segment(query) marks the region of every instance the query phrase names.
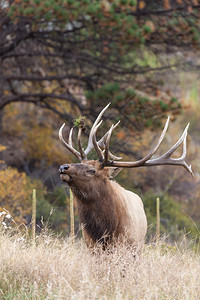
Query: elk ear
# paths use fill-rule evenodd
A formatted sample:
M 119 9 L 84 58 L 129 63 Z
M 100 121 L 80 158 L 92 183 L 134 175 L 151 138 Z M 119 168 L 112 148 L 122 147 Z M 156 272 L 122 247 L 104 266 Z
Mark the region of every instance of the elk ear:
M 113 178 L 117 176 L 118 174 L 122 169 L 123 168 L 115 167 L 108 167 L 106 168 L 107 172 L 107 176 L 110 178 Z

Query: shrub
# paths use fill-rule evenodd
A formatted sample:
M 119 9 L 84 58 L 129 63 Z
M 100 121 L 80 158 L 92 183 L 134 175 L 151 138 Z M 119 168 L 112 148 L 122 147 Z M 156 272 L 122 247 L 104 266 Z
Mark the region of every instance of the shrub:
M 6 208 L 11 214 L 14 218 L 17 223 L 23 222 L 27 223 L 27 219 L 31 212 L 31 197 L 33 188 L 41 189 L 42 187 L 41 183 L 35 180 L 31 180 L 24 172 L 20 172 L 14 168 L 9 167 L 0 171 L 0 210 Z
M 150 228 L 148 232 L 148 236 L 156 233 L 156 198 L 159 197 L 160 199 L 160 224 L 161 234 L 169 234 L 171 240 L 178 240 L 182 237 L 184 233 L 189 233 L 194 239 L 197 233 L 194 225 L 188 217 L 182 210 L 182 206 L 166 193 L 161 195 L 156 195 L 152 192 L 147 192 L 143 197 L 143 201 L 148 221 L 149 226 Z

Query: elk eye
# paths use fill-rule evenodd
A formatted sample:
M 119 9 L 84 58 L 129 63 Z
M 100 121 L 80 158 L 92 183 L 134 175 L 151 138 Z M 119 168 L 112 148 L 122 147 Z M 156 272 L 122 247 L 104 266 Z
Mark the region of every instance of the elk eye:
M 95 174 L 96 173 L 95 169 L 90 169 L 86 171 L 87 173 L 91 174 Z

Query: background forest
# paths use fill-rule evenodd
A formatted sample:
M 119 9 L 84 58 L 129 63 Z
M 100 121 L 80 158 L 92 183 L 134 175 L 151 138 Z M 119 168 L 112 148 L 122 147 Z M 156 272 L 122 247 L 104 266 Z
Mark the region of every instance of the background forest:
M 190 122 L 187 151 L 187 161 L 193 165 L 194 179 L 183 168 L 163 166 L 159 167 L 124 170 L 118 175 L 117 180 L 122 186 L 139 194 L 143 200 L 148 219 L 149 229 L 149 236 L 155 233 L 156 211 L 156 198 L 160 197 L 161 207 L 161 232 L 170 235 L 170 239 L 178 239 L 183 233 L 187 233 L 193 238 L 197 237 L 200 224 L 199 146 L 200 142 L 199 134 L 200 124 L 199 97 L 200 87 L 199 83 L 200 19 L 200 1 L 178 0 L 174 1 L 98 0 L 44 0 L 6 0 L 0 2 L 0 192 L 0 210 L 8 210 L 18 224 L 31 222 L 31 197 L 33 188 L 37 189 L 37 217 L 38 231 L 47 221 L 51 228 L 65 234 L 69 234 L 69 194 L 67 186 L 60 182 L 58 169 L 61 164 L 75 160 L 60 143 L 58 137 L 58 130 L 65 121 L 67 136 L 77 117 L 85 116 L 86 131 L 84 133 L 84 143 L 86 144 L 89 131 L 100 110 L 111 101 L 111 105 L 104 117 L 104 125 L 100 135 L 106 132 L 112 123 L 121 120 L 120 126 L 116 129 L 111 141 L 111 151 L 129 161 L 137 160 L 146 154 L 158 138 L 167 116 L 171 116 L 170 127 L 158 154 L 164 153 L 178 140 L 188 122 Z M 76 222 L 76 232 L 80 230 L 75 206 Z M 183 153 L 181 149 L 176 152 L 178 157 Z M 89 158 L 95 158 L 94 152 Z

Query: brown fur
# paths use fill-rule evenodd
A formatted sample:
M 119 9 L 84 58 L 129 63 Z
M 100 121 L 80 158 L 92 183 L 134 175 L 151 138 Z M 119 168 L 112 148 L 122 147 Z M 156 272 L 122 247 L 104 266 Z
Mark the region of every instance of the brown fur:
M 76 164 L 68 164 L 68 169 L 62 172 L 61 177 L 63 181 L 67 182 L 73 193 L 78 205 L 78 211 L 81 223 L 83 224 L 83 229 L 84 237 L 88 246 L 92 246 L 97 242 L 101 242 L 104 246 L 116 240 L 123 239 L 130 244 L 138 245 L 144 241 L 147 226 L 146 219 L 141 199 L 135 194 L 126 190 L 117 183 L 117 182 L 109 180 L 108 176 L 117 171 L 113 168 L 106 168 L 102 169 L 98 161 L 83 161 L 82 163 Z

